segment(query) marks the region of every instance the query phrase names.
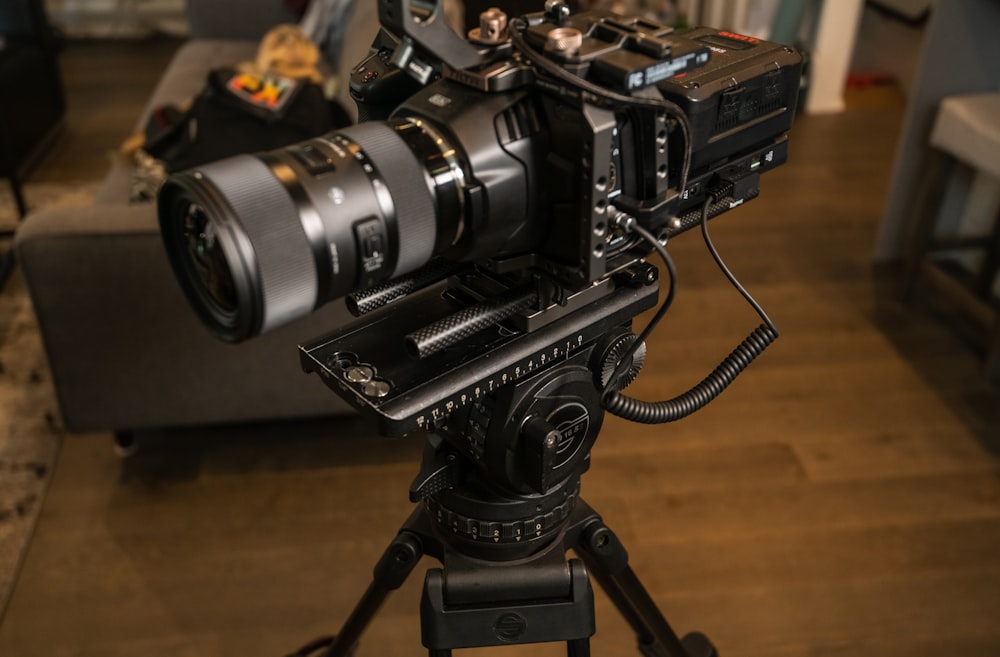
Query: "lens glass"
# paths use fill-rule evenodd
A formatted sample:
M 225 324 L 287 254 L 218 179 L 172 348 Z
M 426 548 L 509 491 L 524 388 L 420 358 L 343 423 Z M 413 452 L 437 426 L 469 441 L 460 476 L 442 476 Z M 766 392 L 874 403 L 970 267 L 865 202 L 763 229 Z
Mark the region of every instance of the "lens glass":
M 184 213 L 183 232 L 190 264 L 201 282 L 203 290 L 209 299 L 224 313 L 234 313 L 238 307 L 237 295 L 233 277 L 216 231 L 215 225 L 201 206 L 192 202 L 187 205 Z

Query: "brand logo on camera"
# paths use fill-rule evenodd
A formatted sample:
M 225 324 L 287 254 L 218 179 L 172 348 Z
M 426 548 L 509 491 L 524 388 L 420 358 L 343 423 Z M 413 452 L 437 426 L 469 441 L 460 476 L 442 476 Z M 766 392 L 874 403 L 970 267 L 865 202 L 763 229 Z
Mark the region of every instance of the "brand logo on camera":
M 557 468 L 569 461 L 576 453 L 588 432 L 590 424 L 590 417 L 586 407 L 580 402 L 570 402 L 560 407 L 550 415 L 548 421 L 556 428 L 560 435 L 559 443 L 556 447 L 556 452 L 560 457 L 556 465 Z

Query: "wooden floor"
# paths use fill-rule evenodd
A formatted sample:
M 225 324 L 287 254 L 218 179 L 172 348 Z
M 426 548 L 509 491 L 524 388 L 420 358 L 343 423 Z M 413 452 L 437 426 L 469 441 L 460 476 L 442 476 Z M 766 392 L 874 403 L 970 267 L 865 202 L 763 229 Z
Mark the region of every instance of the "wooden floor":
M 893 96 L 878 90 L 852 96 L 849 112 L 800 118 L 793 131 L 790 164 L 764 177 L 762 198 L 713 223 L 713 234 L 728 263 L 777 321 L 783 337 L 715 403 L 676 425 L 648 427 L 607 419 L 583 492 L 630 548 L 632 564 L 678 632 L 703 630 L 727 657 L 923 657 L 927 655 L 1000 656 L 1000 391 L 982 385 L 978 356 L 935 317 L 901 307 L 886 294 L 869 261 L 903 109 Z M 280 656 L 318 634 L 334 631 L 369 581 L 372 564 L 411 508 L 406 497 L 421 447 L 417 439 L 392 442 L 377 437 L 359 420 L 150 435 L 137 455 L 123 462 L 112 453 L 108 435 L 83 435 L 66 440 L 24 571 L 0 630 L 0 656 Z M 648 363 L 633 392 L 647 399 L 671 397 L 697 382 L 757 324 L 756 318 L 716 270 L 697 235 L 686 235 L 671 245 L 681 274 L 677 302 L 650 344 Z M 127 132 L 164 54 L 70 47 L 64 55 L 72 99 L 78 99 L 66 144 L 45 176 L 91 175 L 90 151 L 110 148 Z M 421 655 L 418 624 L 419 576 L 415 575 L 387 604 L 363 640 L 359 655 Z M 601 594 L 594 655 L 634 655 L 632 634 Z M 110 76 L 109 62 L 126 63 L 125 84 L 89 97 L 77 80 Z M 556 655 L 563 649 L 553 646 L 472 652 L 502 655 Z

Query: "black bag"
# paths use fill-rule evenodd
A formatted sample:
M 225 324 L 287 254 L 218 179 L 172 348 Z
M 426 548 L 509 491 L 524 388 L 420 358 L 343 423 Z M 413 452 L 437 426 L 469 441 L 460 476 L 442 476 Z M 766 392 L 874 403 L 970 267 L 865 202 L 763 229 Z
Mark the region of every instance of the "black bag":
M 349 125 L 350 119 L 338 102 L 326 98 L 321 87 L 305 78 L 291 78 L 274 75 L 262 76 L 226 68 L 212 71 L 209 75 L 204 89 L 193 101 L 190 108 L 184 111 L 172 106 L 156 108 L 147 124 L 144 151 L 161 162 L 168 173 L 177 171 L 238 154 L 279 148 Z

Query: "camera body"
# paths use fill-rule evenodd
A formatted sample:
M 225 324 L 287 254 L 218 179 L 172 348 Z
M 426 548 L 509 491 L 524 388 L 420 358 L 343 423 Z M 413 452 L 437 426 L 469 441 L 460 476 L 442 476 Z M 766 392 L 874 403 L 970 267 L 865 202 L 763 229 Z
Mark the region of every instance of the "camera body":
M 679 35 L 669 26 L 599 10 L 569 16 L 553 9 L 528 17 L 524 38 L 538 53 L 577 78 L 617 94 L 664 98 L 682 111 L 691 125 L 687 144 L 673 116 L 588 96 L 577 87 L 540 74 L 535 62 L 511 48 L 509 38 L 476 39 L 486 28 L 469 35 L 475 64 L 458 70 L 446 64 L 451 38 L 438 31 L 430 42 L 414 42 L 412 34 L 397 35 L 383 27 L 373 44 L 371 54 L 352 71 L 350 88 L 362 120 L 392 121 L 415 117 L 450 133 L 450 142 L 463 148 L 459 157 L 467 166 L 464 190 L 465 238 L 442 255 L 453 261 L 478 261 L 494 271 L 539 270 L 569 289 L 578 289 L 625 268 L 648 254 L 648 247 L 628 238 L 624 226 L 633 219 L 663 239 L 689 226 L 671 220 L 696 211 L 710 192 L 719 196 L 711 217 L 758 195 L 758 175 L 785 162 L 787 155 L 786 134 L 794 116 L 800 77 L 800 56 L 788 47 L 725 31 L 699 27 Z M 406 12 L 401 2 L 381 2 L 382 25 L 405 28 L 388 17 Z M 690 152 L 690 173 L 681 179 L 686 147 Z M 497 172 L 518 166 L 524 170 L 513 176 Z

